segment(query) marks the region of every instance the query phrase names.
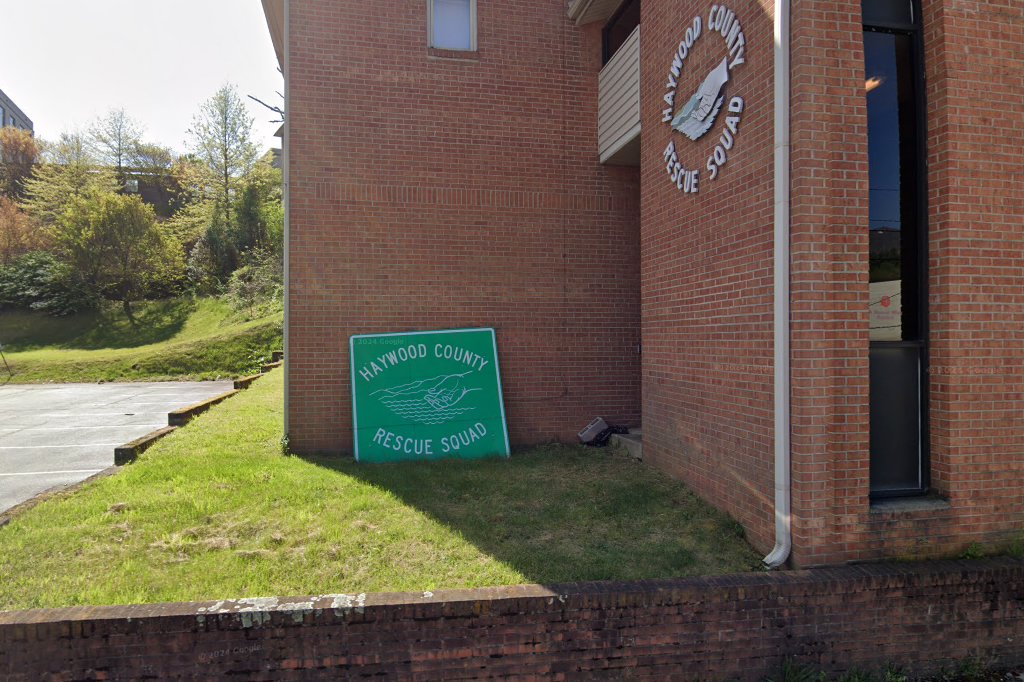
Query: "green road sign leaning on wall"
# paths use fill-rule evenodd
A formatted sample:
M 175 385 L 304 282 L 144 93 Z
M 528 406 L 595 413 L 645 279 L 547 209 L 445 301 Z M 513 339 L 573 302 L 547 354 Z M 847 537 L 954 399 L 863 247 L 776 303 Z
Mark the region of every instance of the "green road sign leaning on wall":
M 350 340 L 350 348 L 355 450 L 356 460 L 362 462 L 389 462 L 454 458 L 470 459 L 510 455 L 494 329 L 489 328 L 354 336 Z

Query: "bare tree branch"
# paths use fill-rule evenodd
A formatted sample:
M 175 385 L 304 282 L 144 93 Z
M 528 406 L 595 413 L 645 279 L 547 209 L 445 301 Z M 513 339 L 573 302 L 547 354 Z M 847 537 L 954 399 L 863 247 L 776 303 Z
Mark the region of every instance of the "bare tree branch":
M 278 120 L 269 121 L 272 123 L 284 123 L 285 111 L 279 107 L 274 106 L 270 105 L 255 97 L 251 95 L 246 96 L 255 101 L 263 106 L 268 109 L 278 114 L 281 118 Z

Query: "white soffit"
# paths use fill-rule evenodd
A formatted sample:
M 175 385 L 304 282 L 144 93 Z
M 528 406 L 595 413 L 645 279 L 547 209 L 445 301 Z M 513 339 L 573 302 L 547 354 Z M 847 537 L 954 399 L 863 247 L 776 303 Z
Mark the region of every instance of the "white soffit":
M 568 13 L 578 26 L 598 21 L 607 21 L 622 3 L 622 0 L 570 0 Z
M 284 34 L 285 16 L 285 0 L 262 0 L 262 2 L 268 26 L 277 56 L 279 64 L 283 70 L 284 60 L 284 46 L 285 38 Z

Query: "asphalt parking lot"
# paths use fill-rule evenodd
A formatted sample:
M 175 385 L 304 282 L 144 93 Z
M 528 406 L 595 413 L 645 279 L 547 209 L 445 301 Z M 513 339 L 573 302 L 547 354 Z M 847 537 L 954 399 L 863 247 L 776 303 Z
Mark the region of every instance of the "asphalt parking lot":
M 0 386 L 0 512 L 22 502 L 47 489 L 79 482 L 113 465 L 113 448 L 167 425 L 167 413 L 231 390 L 231 381 L 216 382 L 190 382 L 19 385 Z

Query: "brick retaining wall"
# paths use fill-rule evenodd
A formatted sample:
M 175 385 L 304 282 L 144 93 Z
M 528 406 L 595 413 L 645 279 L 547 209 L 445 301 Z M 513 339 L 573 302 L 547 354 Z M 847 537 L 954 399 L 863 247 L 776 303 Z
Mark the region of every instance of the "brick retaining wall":
M 91 607 L 0 613 L 0 677 L 13 680 L 239 676 L 245 679 L 297 679 L 378 676 L 386 678 L 459 679 L 476 677 L 737 679 L 756 680 L 777 671 L 786 656 L 829 671 L 899 664 L 925 675 L 971 655 L 994 667 L 1024 665 L 1024 561 L 996 560 L 860 566 L 781 573 L 619 583 L 585 583 L 557 586 L 526 586 L 400 594 L 336 595 L 319 597 L 114 607 Z

